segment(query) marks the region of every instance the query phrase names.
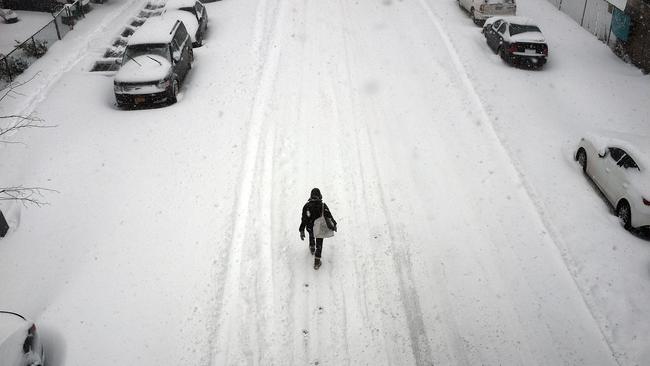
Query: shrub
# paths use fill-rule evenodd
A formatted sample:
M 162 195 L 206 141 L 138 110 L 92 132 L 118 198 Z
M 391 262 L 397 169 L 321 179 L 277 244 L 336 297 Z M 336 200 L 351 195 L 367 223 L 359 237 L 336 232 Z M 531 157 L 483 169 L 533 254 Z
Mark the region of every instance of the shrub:
M 39 58 L 44 55 L 47 51 L 47 41 L 43 40 L 44 41 L 33 39 L 33 38 L 17 46 L 17 47 L 23 50 L 27 55 L 32 57 Z
M 5 58 L 0 58 L 0 78 L 7 80 L 11 80 L 23 72 L 29 67 L 30 63 L 26 59 L 9 56 Z

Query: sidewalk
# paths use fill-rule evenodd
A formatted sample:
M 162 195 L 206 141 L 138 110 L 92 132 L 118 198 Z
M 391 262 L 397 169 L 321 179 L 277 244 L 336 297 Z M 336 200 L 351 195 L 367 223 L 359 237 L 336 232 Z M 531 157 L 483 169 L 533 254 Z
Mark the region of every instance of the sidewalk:
M 85 19 L 76 24 L 74 29 L 61 40 L 52 45 L 44 56 L 39 59 L 14 81 L 20 83 L 32 79 L 27 85 L 20 87 L 17 91 L 22 95 L 5 98 L 0 105 L 0 114 L 28 114 L 32 112 L 37 104 L 45 98 L 51 86 L 66 72 L 75 66 L 86 67 L 79 62 L 90 52 L 102 53 L 108 45 L 110 39 L 118 35 L 111 32 L 122 29 L 114 27 L 117 22 L 126 25 L 129 19 L 137 14 L 139 10 L 146 4 L 146 0 L 111 0 L 102 4 L 93 4 L 93 10 L 86 15 Z

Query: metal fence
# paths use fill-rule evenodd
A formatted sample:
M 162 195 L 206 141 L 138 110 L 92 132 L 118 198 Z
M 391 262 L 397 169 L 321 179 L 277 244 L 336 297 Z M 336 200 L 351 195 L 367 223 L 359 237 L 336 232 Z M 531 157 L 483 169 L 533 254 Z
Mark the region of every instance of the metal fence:
M 69 31 L 73 29 L 77 21 L 85 16 L 87 9 L 85 9 L 80 0 L 76 0 L 74 3 L 65 5 L 60 9 L 52 13 L 53 19 L 51 21 L 6 55 L 0 55 L 0 90 L 11 82 L 39 58 L 46 53 L 47 49 L 55 42 L 62 39 Z

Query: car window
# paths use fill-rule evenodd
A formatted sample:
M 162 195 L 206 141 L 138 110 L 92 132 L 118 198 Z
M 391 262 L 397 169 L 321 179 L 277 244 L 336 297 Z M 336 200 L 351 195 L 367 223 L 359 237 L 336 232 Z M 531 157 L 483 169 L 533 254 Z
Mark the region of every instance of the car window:
M 184 45 L 185 40 L 189 37 L 186 29 L 184 25 L 181 23 L 177 29 L 177 31 L 175 34 L 174 38 L 177 42 L 181 49 Z
M 197 15 L 201 16 L 203 15 L 203 11 L 204 7 L 201 3 L 197 1 L 195 5 L 195 8 Z
M 139 56 L 148 55 L 153 55 L 151 54 L 159 55 L 169 60 L 172 58 L 170 58 L 169 49 L 167 44 L 141 44 L 135 45 L 128 46 L 126 50 L 124 55 L 125 61 L 128 59 L 134 59 Z
M 505 22 L 504 21 L 498 29 L 498 32 L 501 34 L 505 34 L 507 26 Z
M 492 24 L 492 28 L 495 30 L 497 30 L 500 25 L 503 21 L 501 20 L 497 20 Z
M 510 24 L 510 35 L 514 35 L 527 32 L 540 32 L 540 29 L 536 26 L 530 25 Z
M 626 154 L 619 160 L 618 165 L 626 169 L 632 168 L 636 169 L 640 169 L 636 163 L 630 155 Z
M 611 159 L 612 159 L 616 162 L 617 162 L 622 158 L 625 153 L 622 149 L 614 147 L 610 147 L 609 150 Z

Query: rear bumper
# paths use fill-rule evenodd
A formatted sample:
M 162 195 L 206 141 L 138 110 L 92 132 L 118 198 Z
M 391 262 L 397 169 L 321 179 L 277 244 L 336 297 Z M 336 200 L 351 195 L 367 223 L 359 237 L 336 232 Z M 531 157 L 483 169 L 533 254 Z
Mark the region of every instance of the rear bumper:
M 632 211 L 632 220 L 631 225 L 636 228 L 646 227 L 650 228 L 650 206 L 644 206 L 640 207 L 636 207 L 636 209 Z
M 516 14 L 516 8 L 511 8 L 513 9 L 509 9 L 497 10 L 487 9 L 483 11 L 477 10 L 475 10 L 474 15 L 475 18 L 479 20 L 485 20 L 491 17 L 498 16 L 515 16 Z
M 509 59 L 512 64 L 527 66 L 532 67 L 540 67 L 544 65 L 547 61 L 547 57 L 543 55 L 535 54 L 537 55 L 528 55 L 521 53 L 512 53 L 509 55 Z

